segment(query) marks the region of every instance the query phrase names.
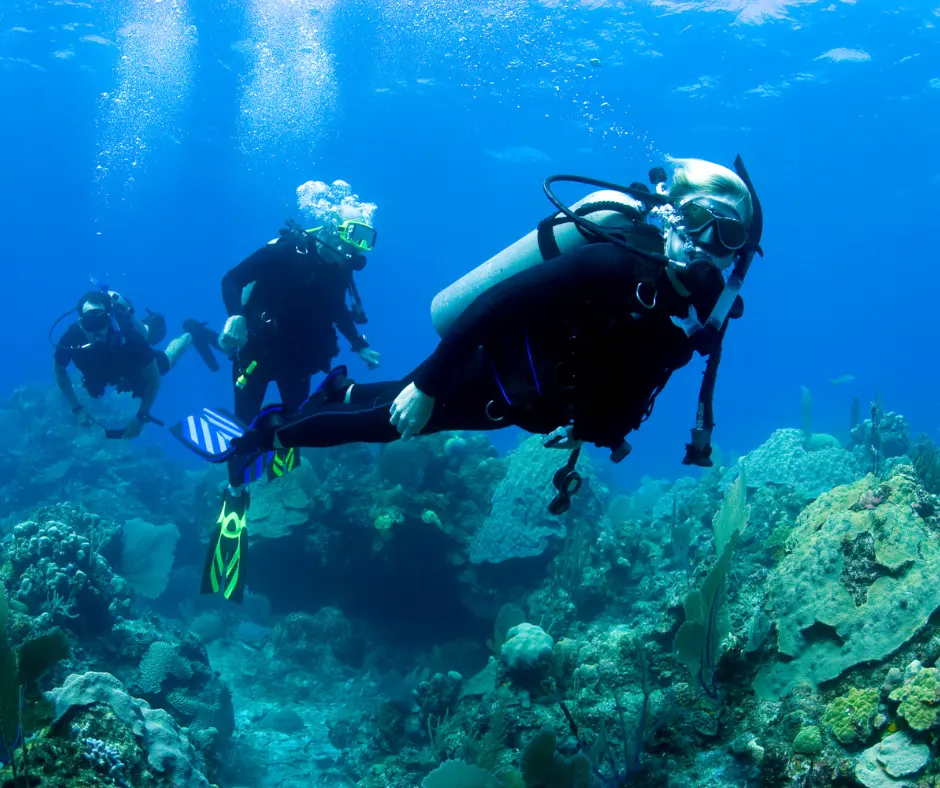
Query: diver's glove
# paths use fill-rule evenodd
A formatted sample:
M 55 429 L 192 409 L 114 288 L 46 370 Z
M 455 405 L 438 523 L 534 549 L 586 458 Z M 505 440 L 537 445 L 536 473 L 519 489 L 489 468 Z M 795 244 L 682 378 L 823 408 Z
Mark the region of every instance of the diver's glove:
M 229 355 L 242 349 L 246 343 L 248 338 L 247 322 L 243 315 L 232 315 L 227 320 L 219 337 L 219 346 L 222 351 Z
M 358 350 L 357 353 L 361 360 L 367 365 L 369 369 L 375 369 L 379 367 L 381 362 L 381 354 L 377 351 L 370 347 L 366 347 Z
M 394 401 L 390 410 L 390 423 L 397 428 L 402 440 L 407 440 L 421 432 L 427 424 L 432 414 L 435 403 L 434 398 L 421 392 L 412 382 L 402 391 Z
M 543 442 L 543 447 L 553 449 L 575 450 L 581 448 L 582 441 L 574 437 L 574 426 L 571 425 L 558 428 L 548 435 Z

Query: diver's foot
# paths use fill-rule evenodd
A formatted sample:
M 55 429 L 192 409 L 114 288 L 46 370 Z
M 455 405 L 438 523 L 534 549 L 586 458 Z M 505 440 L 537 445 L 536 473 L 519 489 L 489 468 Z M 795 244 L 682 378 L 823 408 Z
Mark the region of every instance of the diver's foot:
M 165 318 L 162 314 L 153 312 L 147 308 L 147 315 L 140 320 L 147 330 L 147 334 L 146 339 L 151 346 L 155 346 L 165 338 L 167 333 L 167 326 Z
M 229 443 L 235 451 L 236 456 L 246 461 L 250 461 L 259 456 L 275 449 L 275 439 L 276 433 L 285 423 L 283 406 L 279 404 L 265 404 L 257 417 L 250 423 L 241 436 L 232 438 Z
M 191 335 L 193 346 L 209 369 L 214 372 L 219 370 L 219 365 L 212 351 L 213 349 L 220 350 L 217 332 L 207 327 L 207 323 L 188 318 L 183 324 L 183 330 Z
M 223 501 L 222 499 L 223 512 L 237 512 L 239 515 L 243 515 L 250 505 L 250 494 L 248 488 L 242 485 L 236 486 L 228 484 L 223 493 Z
M 355 381 L 348 377 L 348 369 L 344 364 L 332 369 L 310 397 L 305 404 L 311 404 L 317 406 L 340 403 L 344 402 L 347 391 L 354 385 Z

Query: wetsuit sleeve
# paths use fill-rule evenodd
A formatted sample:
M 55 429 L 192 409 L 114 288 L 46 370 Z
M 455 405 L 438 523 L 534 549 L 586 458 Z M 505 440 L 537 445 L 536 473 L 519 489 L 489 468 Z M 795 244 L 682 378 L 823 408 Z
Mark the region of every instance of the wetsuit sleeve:
M 66 331 L 58 341 L 54 355 L 54 360 L 56 364 L 63 367 L 67 367 L 73 360 L 73 353 L 72 348 L 84 343 L 76 337 L 76 329 L 80 331 L 74 323 Z
M 336 327 L 349 343 L 354 353 L 370 346 L 364 336 L 360 334 L 356 325 L 351 311 L 346 302 L 346 294 L 349 288 L 349 279 L 343 279 L 342 284 L 342 290 L 334 294 L 331 301 L 334 311 L 333 322 Z
M 72 357 L 72 353 L 68 346 L 63 346 L 61 339 L 54 353 L 54 360 L 56 364 L 63 367 L 67 367 L 71 363 Z
M 430 396 L 437 396 L 455 370 L 488 338 L 495 338 L 501 326 L 509 320 L 517 324 L 537 310 L 551 310 L 589 294 L 604 293 L 609 296 L 635 288 L 635 274 L 629 258 L 614 244 L 591 244 L 574 250 L 547 263 L 527 269 L 495 285 L 476 299 L 457 320 L 434 352 L 419 369 L 414 382 L 420 391 Z
M 277 256 L 273 246 L 265 246 L 255 252 L 225 274 L 222 280 L 222 296 L 228 316 L 243 315 L 242 292 L 248 285 L 271 273 L 270 267 Z
M 359 333 L 351 312 L 343 300 L 342 306 L 334 322 L 337 328 L 349 342 L 352 350 L 356 352 L 370 346 L 363 335 Z

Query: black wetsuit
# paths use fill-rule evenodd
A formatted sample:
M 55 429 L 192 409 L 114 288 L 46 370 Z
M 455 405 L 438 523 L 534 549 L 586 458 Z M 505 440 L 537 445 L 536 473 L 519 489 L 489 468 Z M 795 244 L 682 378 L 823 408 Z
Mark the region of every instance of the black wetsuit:
M 686 318 L 693 304 L 702 320 L 710 313 L 724 285 L 720 274 L 712 266 L 701 266 L 686 283 L 693 296 L 686 298 L 677 294 L 661 265 L 610 243 L 583 246 L 546 264 L 527 269 L 492 287 L 467 308 L 431 356 L 404 381 L 353 385 L 348 404 L 311 407 L 276 433 L 282 445 L 322 447 L 354 442 L 389 442 L 400 437 L 389 421 L 390 404 L 409 382 L 437 401 L 423 434 L 456 429 L 485 430 L 514 425 L 534 433 L 547 433 L 573 423 L 575 438 L 617 450 L 627 434 L 641 425 L 672 372 L 689 363 L 696 345 L 671 318 Z
M 286 409 L 290 412 L 296 411 L 308 396 L 312 374 L 326 372 L 339 352 L 336 328 L 340 330 L 355 352 L 369 345 L 358 332 L 345 298 L 354 274 L 350 266 L 327 264 L 317 256 L 314 243 L 298 242 L 292 235 L 258 250 L 226 274 L 222 282 L 223 299 L 229 315 L 245 315 L 250 338 L 233 365 L 233 381 L 237 380 L 253 360 L 256 364 L 244 387 L 235 389 L 235 415 L 247 423 L 260 411 L 268 384 L 275 381 Z M 254 285 L 246 302 L 243 306 L 243 288 Z
M 114 386 L 120 391 L 128 391 L 138 398 L 142 396 L 146 383 L 143 371 L 154 359 L 162 376 L 170 370 L 169 360 L 165 352 L 151 347 L 145 338 L 129 325 L 122 329 L 121 339 L 113 335 L 106 341 L 92 343 L 79 324 L 73 322 L 58 341 L 54 357 L 56 364 L 65 368 L 72 362 L 83 375 L 82 384 L 92 398 L 103 396 L 107 386 Z

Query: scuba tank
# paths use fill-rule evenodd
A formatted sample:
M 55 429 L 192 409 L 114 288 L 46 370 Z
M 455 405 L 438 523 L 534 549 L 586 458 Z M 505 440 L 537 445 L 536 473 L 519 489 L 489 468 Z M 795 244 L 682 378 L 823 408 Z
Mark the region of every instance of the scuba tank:
M 432 301 L 431 314 L 434 328 L 441 337 L 446 336 L 453 324 L 475 299 L 494 285 L 520 272 L 591 242 L 602 240 L 587 233 L 575 222 L 561 212 L 542 221 L 539 226 L 437 294 Z M 607 189 L 594 192 L 570 207 L 571 212 L 615 234 L 628 237 L 639 246 L 649 246 L 651 252 L 662 252 L 662 241 L 658 231 L 644 222 L 649 209 L 637 198 L 622 192 Z

